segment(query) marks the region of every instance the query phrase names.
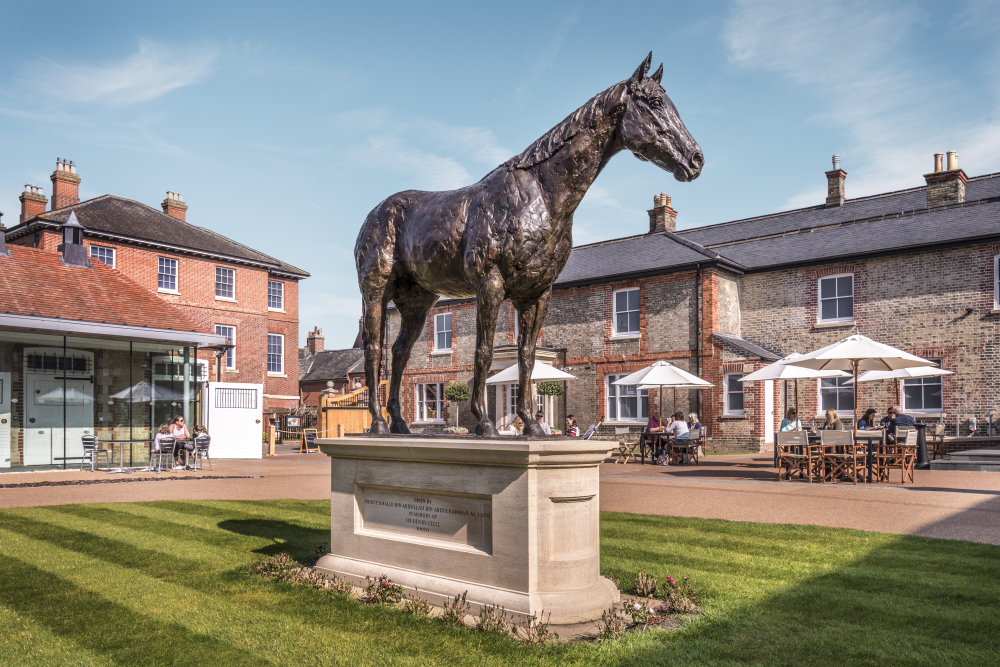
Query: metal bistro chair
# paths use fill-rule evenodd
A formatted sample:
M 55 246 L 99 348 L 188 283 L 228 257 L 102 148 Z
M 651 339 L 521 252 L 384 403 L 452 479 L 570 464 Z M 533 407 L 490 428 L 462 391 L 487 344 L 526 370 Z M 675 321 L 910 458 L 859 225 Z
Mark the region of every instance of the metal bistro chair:
M 804 431 L 788 431 L 776 434 L 776 447 L 778 467 L 778 482 L 782 481 L 783 468 L 785 472 L 785 478 L 790 481 L 793 472 L 797 472 L 811 483 L 813 479 L 813 458 L 810 453 L 807 435 Z
M 210 465 L 210 470 L 214 470 L 214 466 L 212 463 L 209 453 L 211 438 L 208 434 L 203 433 L 194 438 L 194 449 L 192 453 L 193 459 L 192 466 L 195 471 L 199 469 L 198 462 L 202 458 L 207 459 Z
M 99 448 L 99 441 L 96 435 L 82 435 L 83 451 L 83 456 L 81 460 L 81 472 L 85 463 L 89 458 L 92 472 L 95 470 L 95 463 L 100 455 L 104 455 L 107 462 L 107 467 L 110 471 L 110 459 L 111 451 Z M 96 467 L 99 469 L 99 462 Z
M 159 440 L 158 449 L 154 449 L 149 466 L 158 473 L 162 471 L 162 466 L 163 458 L 166 457 L 168 462 L 168 469 L 172 471 L 174 464 L 174 452 L 176 444 L 173 436 L 165 436 Z M 157 457 L 157 463 L 154 469 L 152 465 L 152 456 Z
M 618 454 L 614 463 L 620 463 L 627 464 L 628 460 L 636 461 L 634 452 L 635 448 L 639 443 L 639 437 L 630 434 L 630 427 L 615 427 L 615 433 L 618 444 Z

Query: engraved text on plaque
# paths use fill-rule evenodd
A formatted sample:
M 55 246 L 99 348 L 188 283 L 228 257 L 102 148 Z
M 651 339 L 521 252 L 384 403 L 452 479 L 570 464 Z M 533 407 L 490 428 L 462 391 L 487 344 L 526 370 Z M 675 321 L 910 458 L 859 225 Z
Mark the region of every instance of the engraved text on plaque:
M 420 491 L 398 490 L 373 487 L 361 487 L 359 496 L 362 530 L 393 533 L 413 538 L 427 539 L 468 546 L 490 553 L 492 549 L 492 501 L 487 498 L 445 495 Z

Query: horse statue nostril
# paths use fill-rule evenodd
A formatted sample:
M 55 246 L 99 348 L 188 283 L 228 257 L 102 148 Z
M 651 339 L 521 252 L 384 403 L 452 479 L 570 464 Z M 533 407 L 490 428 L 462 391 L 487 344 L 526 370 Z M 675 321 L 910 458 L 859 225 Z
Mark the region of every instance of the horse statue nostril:
M 704 162 L 703 154 L 699 151 L 692 156 L 691 161 L 692 165 L 699 168 L 703 166 Z

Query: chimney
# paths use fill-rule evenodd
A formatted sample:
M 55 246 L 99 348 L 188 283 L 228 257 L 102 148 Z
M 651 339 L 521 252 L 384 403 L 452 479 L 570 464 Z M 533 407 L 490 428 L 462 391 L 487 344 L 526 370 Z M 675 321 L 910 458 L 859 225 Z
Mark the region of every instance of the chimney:
M 164 213 L 181 221 L 185 221 L 186 213 L 188 206 L 184 203 L 182 194 L 168 191 L 166 199 L 161 204 Z
M 965 199 L 965 186 L 967 182 L 967 176 L 958 166 L 958 153 L 950 150 L 947 154 L 947 168 L 942 170 L 942 155 L 938 153 L 934 155 L 935 161 L 935 171 L 924 175 L 927 186 L 927 207 L 931 208 L 948 204 L 963 203 Z
M 20 222 L 24 222 L 40 214 L 45 212 L 46 205 L 49 200 L 43 195 L 41 187 L 25 184 L 25 191 L 18 197 L 22 204 L 21 209 Z
M 676 232 L 676 222 L 677 212 L 671 208 L 671 197 L 662 191 L 659 195 L 654 195 L 654 208 L 648 211 L 650 222 L 650 226 L 649 233 L 668 231 L 672 232 Z
M 53 184 L 52 211 L 79 203 L 79 184 L 81 180 L 77 174 L 75 165 L 72 161 L 68 161 L 57 158 L 57 167 L 50 177 Z
M 2 223 L 2 217 L 4 213 L 0 212 L 0 257 L 11 257 L 11 253 L 7 248 L 5 240 L 5 227 Z
M 840 156 L 835 154 L 832 159 L 833 167 L 831 171 L 825 172 L 828 182 L 828 192 L 826 202 L 826 207 L 835 206 L 841 206 L 845 198 L 845 182 L 847 173 L 840 168 Z
M 56 248 L 62 255 L 61 260 L 64 265 L 94 268 L 87 255 L 87 249 L 83 243 L 83 234 L 85 230 L 75 217 L 75 212 L 71 212 L 68 219 L 62 226 L 62 243 Z
M 314 330 L 307 334 L 307 344 L 308 356 L 312 356 L 318 353 L 324 351 L 324 339 L 322 331 L 319 327 L 315 327 Z

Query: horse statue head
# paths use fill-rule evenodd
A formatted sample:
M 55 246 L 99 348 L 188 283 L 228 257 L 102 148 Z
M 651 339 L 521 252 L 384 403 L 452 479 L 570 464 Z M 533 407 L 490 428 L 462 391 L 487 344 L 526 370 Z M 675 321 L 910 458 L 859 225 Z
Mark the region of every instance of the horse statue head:
M 672 173 L 679 182 L 691 181 L 698 177 L 704 163 L 704 157 L 698 144 L 687 130 L 674 105 L 661 86 L 663 65 L 650 77 L 646 76 L 651 64 L 652 52 L 648 56 L 629 79 L 624 83 L 625 89 L 619 104 L 618 134 L 622 144 L 640 160 L 652 162 L 661 168 Z

